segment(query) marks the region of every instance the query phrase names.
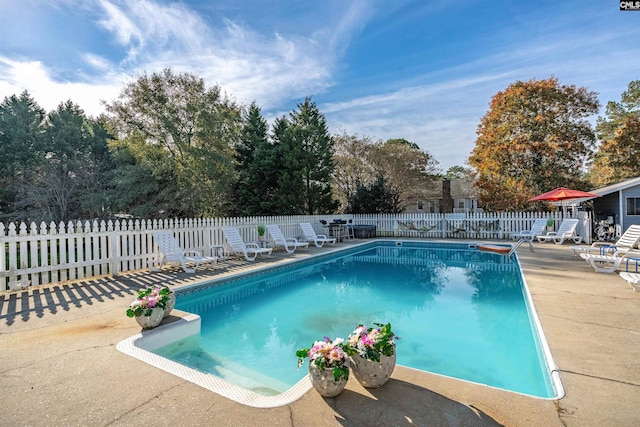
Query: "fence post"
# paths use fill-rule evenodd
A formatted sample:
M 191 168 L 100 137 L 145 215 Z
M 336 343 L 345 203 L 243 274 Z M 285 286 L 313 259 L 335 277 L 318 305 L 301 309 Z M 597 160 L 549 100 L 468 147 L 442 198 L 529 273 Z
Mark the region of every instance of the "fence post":
M 111 273 L 113 277 L 118 276 L 120 271 L 119 267 L 120 261 L 120 232 L 113 230 L 108 234 L 108 239 L 110 247 L 111 257 Z M 116 224 L 117 227 L 117 221 Z

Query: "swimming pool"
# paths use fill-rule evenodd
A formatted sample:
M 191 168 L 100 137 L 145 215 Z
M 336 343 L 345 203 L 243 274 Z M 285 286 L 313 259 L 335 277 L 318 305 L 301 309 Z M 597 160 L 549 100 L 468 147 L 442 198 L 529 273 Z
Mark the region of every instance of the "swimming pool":
M 208 372 L 251 392 L 267 396 L 285 393 L 299 385 L 306 375 L 306 369 L 295 370 L 295 349 L 309 346 L 315 339 L 348 335 L 358 323 L 390 322 L 401 339 L 398 343 L 398 364 L 422 370 L 543 398 L 558 397 L 559 391 L 551 374 L 555 369 L 531 304 L 518 264 L 511 257 L 478 251 L 473 245 L 386 241 L 378 241 L 272 270 L 221 282 L 217 281 L 185 289 L 177 294 L 176 308 L 201 316 L 199 333 L 185 333 L 184 338 L 165 345 L 155 344 L 151 350 L 158 356 L 203 372 Z

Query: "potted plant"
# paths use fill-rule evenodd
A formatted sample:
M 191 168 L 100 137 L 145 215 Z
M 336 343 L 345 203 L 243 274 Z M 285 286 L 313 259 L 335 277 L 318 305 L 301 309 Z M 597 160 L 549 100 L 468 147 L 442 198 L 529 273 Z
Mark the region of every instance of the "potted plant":
M 126 312 L 127 316 L 135 318 L 138 323 L 145 329 L 152 328 L 160 324 L 163 318 L 169 315 L 175 303 L 175 296 L 168 286 L 153 285 L 139 290 L 136 299 L 130 305 Z
M 555 222 L 553 217 L 551 216 L 549 216 L 547 220 L 547 224 L 546 224 L 548 232 L 549 231 L 553 231 L 554 223 Z
M 257 229 L 259 240 L 263 240 L 265 235 L 266 229 L 264 225 L 263 224 L 259 224 L 257 227 Z
M 334 397 L 341 393 L 346 385 L 349 374 L 349 360 L 347 355 L 343 349 L 343 338 L 336 338 L 334 341 L 327 337 L 322 340 L 314 342 L 312 347 L 300 349 L 295 352 L 298 359 L 298 369 L 302 366 L 305 358 L 309 357 L 309 377 L 314 388 L 324 397 Z
M 390 377 L 394 369 L 396 361 L 396 352 L 395 341 L 400 339 L 393 333 L 390 322 L 384 325 L 379 323 L 374 323 L 376 327 L 367 327 L 361 324 L 353 332 L 347 339 L 344 345 L 344 351 L 349 355 L 351 364 L 355 377 L 364 387 L 371 388 L 375 388 L 380 387 L 386 383 Z

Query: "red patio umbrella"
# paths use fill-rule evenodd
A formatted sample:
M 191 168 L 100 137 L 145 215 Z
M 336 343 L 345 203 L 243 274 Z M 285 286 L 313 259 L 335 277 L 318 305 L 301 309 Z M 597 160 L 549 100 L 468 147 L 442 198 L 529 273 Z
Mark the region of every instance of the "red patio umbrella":
M 596 194 L 568 188 L 564 187 L 560 187 L 555 189 L 532 198 L 528 201 L 560 201 L 564 200 L 581 198 L 594 197 L 601 197 Z

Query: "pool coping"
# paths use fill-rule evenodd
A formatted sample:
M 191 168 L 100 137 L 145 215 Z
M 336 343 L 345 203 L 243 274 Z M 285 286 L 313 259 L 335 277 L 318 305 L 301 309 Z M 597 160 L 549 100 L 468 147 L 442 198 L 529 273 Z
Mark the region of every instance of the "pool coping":
M 193 383 L 229 399 L 248 406 L 259 408 L 269 408 L 287 405 L 299 399 L 312 388 L 311 383 L 307 375 L 293 386 L 284 392 L 273 396 L 262 395 L 227 381 L 214 375 L 196 370 L 156 354 L 151 351 L 166 344 L 165 336 L 170 335 L 172 342 L 200 332 L 200 316 L 190 313 L 176 321 L 150 330 L 146 330 L 120 341 L 116 346 L 117 350 L 155 367 Z
M 146 363 L 241 404 L 257 408 L 272 408 L 286 405 L 296 401 L 313 388 L 309 379 L 306 375 L 292 387 L 281 393 L 270 396 L 259 394 L 209 373 L 202 372 L 153 353 L 154 350 L 169 343 L 164 337 L 170 333 L 172 342 L 200 333 L 200 316 L 192 313 L 183 312 L 187 314 L 175 321 L 150 330 L 144 330 L 119 342 L 116 346 L 117 350 Z M 530 319 L 534 324 L 549 378 L 556 395 L 551 397 L 541 397 L 477 382 L 401 365 L 408 369 L 432 374 L 438 376 L 542 400 L 558 400 L 565 396 L 565 390 L 559 375 L 559 369 L 555 363 L 550 350 L 522 269 L 519 268 Z M 226 282 L 279 269 L 292 268 L 301 263 L 308 263 L 318 258 L 327 258 L 341 252 L 354 251 L 363 246 L 374 246 L 378 242 L 415 242 L 440 243 L 440 241 L 427 240 L 381 239 L 377 238 L 346 248 L 337 248 L 307 258 L 296 260 L 280 266 L 267 266 L 247 272 L 241 272 L 212 280 L 208 280 L 187 285 L 180 289 L 181 293 L 187 293 L 192 289 L 203 288 L 203 284 L 212 284 L 206 288 L 221 282 Z M 443 244 L 449 246 L 464 246 L 475 249 L 477 242 L 453 243 L 444 241 Z M 519 266 L 521 265 L 516 253 L 509 255 L 495 253 L 501 256 L 514 256 Z

